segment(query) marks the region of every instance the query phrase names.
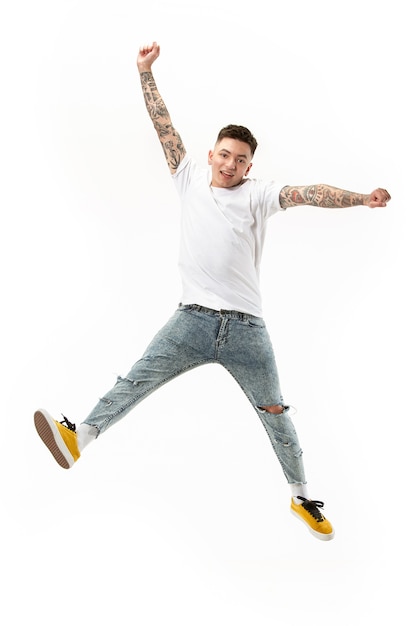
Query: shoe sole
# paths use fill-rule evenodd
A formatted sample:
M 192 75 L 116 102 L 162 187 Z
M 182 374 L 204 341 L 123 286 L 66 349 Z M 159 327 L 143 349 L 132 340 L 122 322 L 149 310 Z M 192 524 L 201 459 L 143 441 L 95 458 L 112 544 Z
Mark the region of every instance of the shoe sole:
M 291 513 L 300 521 L 304 524 L 305 524 L 308 529 L 313 536 L 320 540 L 325 541 L 329 541 L 333 539 L 335 534 L 335 530 L 331 533 L 325 534 L 327 533 L 321 533 L 311 528 L 307 521 L 306 521 L 301 517 L 292 509 L 290 509 Z
M 35 427 L 41 439 L 53 456 L 56 461 L 62 468 L 67 469 L 71 468 L 74 463 L 74 460 L 68 449 L 63 441 L 55 422 L 51 416 L 45 410 L 37 410 L 34 415 L 34 419 Z

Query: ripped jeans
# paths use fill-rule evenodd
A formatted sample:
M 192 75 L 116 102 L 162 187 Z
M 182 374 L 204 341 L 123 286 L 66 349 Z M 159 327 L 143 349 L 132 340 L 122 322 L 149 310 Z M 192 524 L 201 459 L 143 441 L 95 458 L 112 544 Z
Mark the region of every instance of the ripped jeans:
M 223 366 L 236 380 L 254 408 L 266 430 L 288 483 L 305 483 L 302 453 L 296 432 L 281 394 L 278 375 L 272 346 L 263 318 L 236 311 L 217 311 L 193 304 L 180 305 L 165 326 L 157 333 L 140 360 L 135 363 L 125 378 L 118 377 L 116 384 L 99 402 L 83 423 L 97 427 L 99 435 L 121 419 L 140 402 L 158 388 L 183 373 L 204 364 L 217 363 Z M 280 404 L 284 409 L 282 413 L 276 414 L 261 408 Z

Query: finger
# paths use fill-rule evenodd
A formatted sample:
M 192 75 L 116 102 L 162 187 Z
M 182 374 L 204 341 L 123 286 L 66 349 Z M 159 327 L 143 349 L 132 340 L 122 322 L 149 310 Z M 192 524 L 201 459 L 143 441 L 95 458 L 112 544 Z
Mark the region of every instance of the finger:
M 391 198 L 390 194 L 389 193 L 386 189 L 382 189 L 381 187 L 380 191 L 382 192 L 383 196 L 386 200 L 390 200 Z
M 145 44 L 147 45 L 143 45 L 140 49 L 140 52 L 144 54 L 147 54 L 152 50 L 153 46 L 148 44 Z

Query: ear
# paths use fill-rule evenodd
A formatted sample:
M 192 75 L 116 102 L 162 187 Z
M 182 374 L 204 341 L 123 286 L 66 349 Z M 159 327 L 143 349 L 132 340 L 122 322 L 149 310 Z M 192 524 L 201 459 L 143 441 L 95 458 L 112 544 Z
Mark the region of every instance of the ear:
M 208 164 L 211 165 L 212 165 L 213 153 L 214 155 L 213 150 L 209 150 L 208 157 Z
M 247 176 L 249 172 L 252 167 L 252 163 L 250 163 L 247 168 L 246 172 L 245 172 L 244 176 Z

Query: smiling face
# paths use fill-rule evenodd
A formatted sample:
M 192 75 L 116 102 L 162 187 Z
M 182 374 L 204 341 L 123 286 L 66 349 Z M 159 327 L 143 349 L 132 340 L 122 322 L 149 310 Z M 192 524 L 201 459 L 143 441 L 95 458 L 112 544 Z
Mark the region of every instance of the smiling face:
M 213 150 L 209 150 L 208 162 L 212 169 L 212 179 L 211 186 L 216 187 L 229 188 L 240 184 L 244 176 L 247 175 L 252 166 L 251 160 L 252 156 L 250 145 L 244 142 L 227 137 L 225 137 L 216 144 Z

